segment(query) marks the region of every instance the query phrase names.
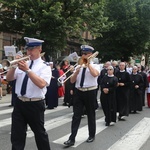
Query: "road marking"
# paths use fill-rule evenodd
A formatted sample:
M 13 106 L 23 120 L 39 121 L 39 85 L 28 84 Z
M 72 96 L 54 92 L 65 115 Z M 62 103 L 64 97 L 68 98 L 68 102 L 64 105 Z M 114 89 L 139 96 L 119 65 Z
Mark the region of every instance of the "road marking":
M 4 119 L 0 121 L 0 128 L 11 124 L 11 118 L 7 118 L 9 119 Z
M 139 150 L 141 147 L 147 140 L 150 136 L 150 118 L 143 118 L 140 122 L 135 125 L 132 129 L 119 140 L 111 146 L 108 150 Z
M 9 103 L 2 103 L 1 105 L 0 103 L 0 107 L 10 106 L 9 105 L 11 104 Z
M 45 114 L 47 114 L 55 112 L 66 109 L 68 109 L 68 107 L 62 106 L 58 106 L 57 108 L 53 109 L 47 109 L 45 110 Z
M 69 113 L 69 114 L 59 117 L 58 117 L 54 119 L 49 120 L 45 122 L 45 127 L 46 131 L 56 128 L 69 122 L 71 122 L 72 118 L 72 114 L 74 113 Z M 28 128 L 29 131 L 27 131 L 27 137 L 31 137 L 30 138 L 34 136 L 34 133 L 30 130 L 32 129 Z
M 0 128 L 6 126 L 10 125 L 11 123 L 11 117 L 6 119 L 0 120 Z M 47 110 L 45 111 L 45 115 L 48 114 L 55 112 L 57 112 L 68 108 L 61 106 L 59 106 L 55 109 L 51 110 Z M 12 112 L 12 110 L 10 109 L 6 109 L 8 110 L 4 110 L 0 111 L 0 114 L 4 114 Z
M 88 136 L 88 125 L 85 126 L 79 129 L 76 137 L 76 141 L 74 146 L 71 147 L 76 147 L 80 145 L 82 143 L 87 140 Z M 104 117 L 101 118 L 97 120 L 96 121 L 96 134 L 100 133 L 102 131 L 107 128 L 104 124 Z M 65 140 L 66 141 L 67 141 L 70 135 L 71 134 L 68 134 L 52 142 L 59 144 L 63 144 Z
M 14 108 L 9 108 L 11 109 L 2 110 L 0 111 L 0 115 L 11 113 L 12 113 L 13 109 Z

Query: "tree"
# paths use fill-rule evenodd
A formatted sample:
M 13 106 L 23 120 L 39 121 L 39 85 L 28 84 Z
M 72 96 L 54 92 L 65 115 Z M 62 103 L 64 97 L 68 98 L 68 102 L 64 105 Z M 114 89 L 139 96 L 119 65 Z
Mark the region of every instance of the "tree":
M 93 0 L 92 2 L 89 0 L 86 1 L 82 0 L 24 0 L 2 0 L 2 8 L 0 12 L 0 18 L 1 22 L 0 27 L 0 31 L 7 32 L 19 33 L 23 36 L 27 36 L 40 38 L 45 40 L 44 45 L 45 50 L 50 53 L 51 52 L 55 52 L 59 50 L 63 50 L 67 44 L 67 39 L 72 38 L 78 39 L 78 40 L 83 42 L 84 40 L 80 34 L 85 31 L 90 31 L 93 36 L 99 36 L 101 35 L 100 31 L 108 29 L 112 24 L 111 22 L 108 22 L 108 17 L 104 17 L 104 12 L 105 0 L 98 1 L 100 0 Z M 20 42 L 22 45 L 22 41 L 21 39 L 18 43 Z
M 145 50 L 145 44 L 149 41 L 150 37 L 150 27 L 149 29 L 150 23 L 150 2 L 147 0 L 112 0 L 114 1 L 107 0 L 107 5 L 105 10 L 106 15 L 108 16 L 110 21 L 113 21 L 114 25 L 108 32 L 103 32 L 102 35 L 104 36 L 98 38 L 94 41 L 93 42 L 96 48 L 100 50 L 100 53 L 102 57 L 102 61 L 105 61 L 113 59 L 119 60 L 128 61 L 130 56 L 143 53 Z

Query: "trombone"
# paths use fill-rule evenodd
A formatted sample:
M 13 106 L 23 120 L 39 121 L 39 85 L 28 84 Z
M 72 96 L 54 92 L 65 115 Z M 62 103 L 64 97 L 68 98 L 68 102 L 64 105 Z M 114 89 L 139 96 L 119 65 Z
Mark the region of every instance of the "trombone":
M 28 61 L 29 59 L 30 61 L 30 55 L 17 59 L 10 61 L 8 59 L 4 59 L 2 60 L 2 64 L 3 68 L 2 69 L 6 70 L 2 72 L 1 71 L 0 75 L 3 74 L 9 70 L 10 68 L 15 67 L 16 67 L 18 62 L 24 60 Z M 45 52 L 44 52 L 40 54 L 41 57 L 44 56 Z
M 82 63 L 84 64 L 81 64 L 79 63 L 81 58 L 79 58 L 78 62 L 72 67 L 66 71 L 66 72 L 57 79 L 59 83 L 63 84 L 64 83 L 69 79 L 70 79 L 73 74 L 73 73 L 64 80 L 63 79 L 69 71 L 71 71 L 74 67 L 74 69 L 80 67 L 85 67 L 86 64 Z M 96 57 L 99 53 L 97 50 L 96 52 L 92 54 L 92 55 L 87 58 L 87 62 L 90 61 Z
M 72 76 L 72 74 L 68 77 L 66 79 L 65 76 L 66 78 L 66 74 L 74 68 L 75 69 L 77 67 L 78 63 L 77 63 L 74 65 L 69 69 L 62 75 L 57 79 L 59 83 L 63 84 L 64 83 Z M 63 78 L 65 78 L 64 81 Z

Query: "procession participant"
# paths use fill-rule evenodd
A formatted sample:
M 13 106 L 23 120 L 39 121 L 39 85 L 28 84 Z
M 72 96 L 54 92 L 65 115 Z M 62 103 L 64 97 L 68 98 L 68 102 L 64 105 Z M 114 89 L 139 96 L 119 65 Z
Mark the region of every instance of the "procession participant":
M 114 76 L 113 71 L 114 73 L 114 68 L 111 66 L 110 65 L 107 69 L 107 74 L 109 75 L 104 76 L 102 80 L 100 85 L 101 87 L 101 92 L 100 99 L 102 107 L 105 117 L 106 126 L 109 126 L 111 122 L 116 122 L 116 89 L 118 81 L 117 77 Z
M 58 97 L 61 98 L 59 97 L 64 97 L 65 90 L 64 89 L 64 84 L 62 83 L 61 82 L 58 86 Z M 57 64 L 56 67 L 57 71 L 58 69 L 59 77 L 60 77 L 64 75 L 64 73 L 62 69 L 61 70 L 60 65 Z M 62 81 L 63 83 L 63 78 Z M 57 83 L 59 83 L 58 81 Z
M 116 77 L 118 78 L 118 86 L 116 90 L 117 106 L 117 112 L 119 112 L 119 114 L 118 119 L 121 120 L 125 120 L 121 117 L 126 116 L 130 115 L 129 114 L 129 95 L 130 81 L 130 77 L 129 73 L 125 71 L 125 64 L 124 62 L 120 62 L 119 67 L 119 72 L 116 73 Z
M 133 71 L 131 75 L 130 74 L 131 78 L 131 82 L 130 97 L 130 112 L 136 113 L 136 111 L 142 111 L 142 93 L 143 95 L 142 91 L 143 85 L 144 83 L 143 78 L 141 74 L 137 73 L 138 69 L 137 66 L 134 66 L 132 71 Z
M 1 100 L 3 95 L 2 88 L 2 82 L 1 73 L 0 76 L 0 100 Z M 3 71 L 3 67 L 1 63 L 0 65 L 0 73 L 4 72 Z
M 82 53 L 81 59 L 83 63 L 81 68 L 77 67 L 76 71 L 74 73 L 71 78 L 71 83 L 75 83 L 75 88 L 73 100 L 73 115 L 71 129 L 71 134 L 68 141 L 64 142 L 64 144 L 68 147 L 72 146 L 75 142 L 75 138 L 77 134 L 78 129 L 81 121 L 81 117 L 83 113 L 83 109 L 85 106 L 88 120 L 89 138 L 85 141 L 89 143 L 94 141 L 95 137 L 96 128 L 95 109 L 96 92 L 97 86 L 97 79 L 99 75 L 100 71 L 100 69 L 99 65 L 95 64 L 92 64 L 88 58 L 90 56 L 91 56 L 94 50 L 94 48 L 90 46 L 86 45 L 82 45 L 81 47 Z
M 57 79 L 59 78 L 59 73 L 55 66 L 53 62 L 49 62 L 51 70 L 52 70 L 52 76 L 50 84 L 47 88 L 47 91 L 45 97 L 47 109 L 53 109 L 58 106 L 58 83 Z
M 115 76 L 118 71 L 119 73 L 118 62 L 114 60 L 115 61 L 112 61 L 111 65 L 113 66 L 114 70 L 114 74 Z
M 107 69 L 110 65 L 111 67 L 111 62 L 107 61 L 104 65 L 104 68 L 102 69 L 98 78 L 98 85 L 100 85 L 100 83 L 104 76 L 107 75 Z
M 150 109 L 150 72 L 149 70 L 147 74 L 147 78 L 148 80 L 149 86 L 147 90 L 147 104 Z
M 142 75 L 144 83 L 142 89 L 142 105 L 145 106 L 145 92 L 149 86 L 148 79 L 147 78 L 147 74 L 143 72 L 145 71 L 142 69 L 144 67 L 140 65 L 138 65 L 138 73 Z
M 40 54 L 42 50 L 42 43 L 45 41 L 39 39 L 24 37 L 26 41 L 26 45 L 27 53 L 30 56 L 30 60 L 27 62 L 24 60 L 18 62 L 18 67 L 16 68 L 11 68 L 7 73 L 7 80 L 10 81 L 16 79 L 16 85 L 15 92 L 17 95 L 17 97 L 13 111 L 12 116 L 11 134 L 12 150 L 24 150 L 25 146 L 26 140 L 27 125 L 29 125 L 35 136 L 35 139 L 38 150 L 50 150 L 50 147 L 48 135 L 44 127 L 44 115 L 45 107 L 44 98 L 45 100 L 46 86 L 50 85 L 51 74 L 51 70 L 49 66 L 42 60 Z
M 63 61 L 62 68 L 63 72 L 66 72 L 68 69 L 70 65 L 69 59 L 68 61 L 67 59 Z
M 65 83 L 65 90 L 64 101 L 63 105 L 66 106 L 70 106 L 68 107 L 72 106 L 72 100 L 74 92 L 75 84 L 76 83 L 71 83 L 70 79 L 68 79 Z M 67 69 L 71 70 L 67 72 L 69 73 L 66 74 L 66 79 L 72 75 L 73 73 L 74 67 L 72 65 Z

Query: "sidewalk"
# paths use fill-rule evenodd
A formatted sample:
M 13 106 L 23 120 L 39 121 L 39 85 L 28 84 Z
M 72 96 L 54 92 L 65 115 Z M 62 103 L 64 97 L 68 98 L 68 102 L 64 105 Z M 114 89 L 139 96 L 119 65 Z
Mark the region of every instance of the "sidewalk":
M 3 96 L 1 100 L 0 99 L 0 104 L 4 103 L 8 103 L 11 102 L 11 94 L 6 94 L 6 96 Z

